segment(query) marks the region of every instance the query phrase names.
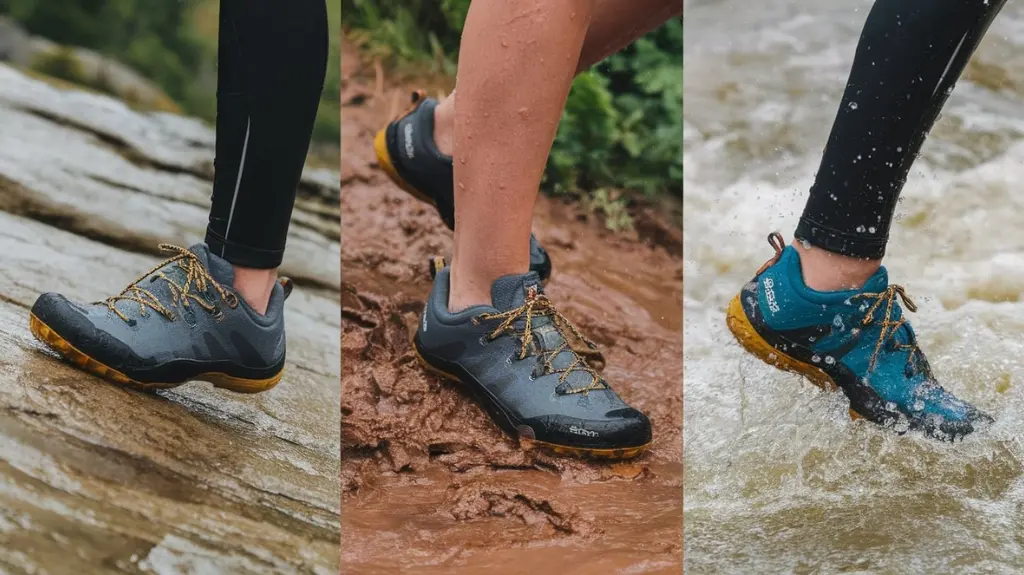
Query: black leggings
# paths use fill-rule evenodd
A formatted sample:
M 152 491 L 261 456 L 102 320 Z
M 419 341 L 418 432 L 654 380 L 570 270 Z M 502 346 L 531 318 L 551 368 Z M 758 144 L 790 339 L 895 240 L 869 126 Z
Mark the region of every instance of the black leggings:
M 864 26 L 845 92 L 808 200 L 794 236 L 833 253 L 878 260 L 884 255 L 895 206 L 913 161 L 960 74 L 1005 0 L 876 0 Z
M 328 44 L 328 30 L 325 0 L 220 0 L 220 14 L 215 179 L 206 241 L 212 252 L 239 266 L 266 269 L 280 266 L 296 192 L 308 150 L 326 71 Z

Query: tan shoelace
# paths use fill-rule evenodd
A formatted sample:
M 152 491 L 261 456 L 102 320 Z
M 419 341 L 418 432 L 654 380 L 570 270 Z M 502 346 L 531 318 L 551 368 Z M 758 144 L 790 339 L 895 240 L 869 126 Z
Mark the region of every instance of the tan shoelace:
M 529 354 L 534 332 L 534 318 L 539 317 L 550 317 L 554 328 L 562 338 L 562 343 L 554 349 L 547 351 L 540 351 L 539 355 L 543 358 L 543 375 L 560 373 L 559 384 L 564 383 L 572 371 L 583 371 L 591 376 L 591 382 L 586 387 L 572 388 L 565 393 L 585 393 L 592 390 L 608 389 L 607 385 L 584 358 L 589 355 L 601 356 L 595 344 L 587 338 L 563 315 L 555 309 L 551 301 L 544 294 L 538 294 L 536 288 L 528 288 L 527 294 L 524 304 L 516 308 L 500 313 L 483 313 L 473 319 L 476 324 L 481 320 L 503 320 L 487 337 L 492 341 L 507 332 L 519 337 L 521 344 L 519 360 L 526 359 Z M 572 353 L 574 359 L 567 367 L 559 369 L 553 366 L 553 362 L 559 354 L 566 351 Z M 569 331 L 575 338 L 584 343 L 587 349 L 577 349 L 570 345 L 565 330 Z M 514 323 L 521 318 L 525 320 L 522 333 L 515 331 Z
M 168 283 L 174 301 L 187 308 L 192 301 L 208 312 L 216 311 L 216 306 L 198 294 L 206 291 L 208 285 L 212 285 L 222 299 L 232 308 L 238 305 L 237 297 L 223 288 L 208 272 L 194 253 L 187 249 L 167 244 L 162 244 L 158 247 L 163 251 L 177 254 L 148 271 L 122 291 L 119 295 L 108 298 L 97 304 L 104 304 L 127 323 L 130 319 L 115 306 L 120 301 L 131 301 L 139 304 L 140 315 L 145 317 L 149 307 L 169 320 L 175 321 L 175 314 L 162 303 L 153 293 L 139 285 L 141 281 L 155 273 L 152 281 L 159 277 Z M 185 282 L 179 284 L 159 270 L 170 263 L 176 263 L 186 274 Z
M 902 316 L 893 322 L 892 317 L 897 300 L 901 300 L 908 311 L 916 312 L 917 306 L 907 294 L 902 286 L 894 284 L 888 286 L 883 292 L 857 294 L 854 298 L 874 299 L 874 303 L 869 308 L 861 323 L 864 327 L 877 323 L 882 327 L 881 332 L 875 347 L 868 370 L 869 372 L 874 369 L 878 356 L 886 342 L 894 339 L 899 330 L 906 322 L 906 318 Z M 915 337 L 911 342 L 906 344 L 897 342 L 896 349 L 909 351 L 908 363 L 912 362 L 916 355 L 921 355 Z M 875 314 L 885 302 L 885 310 L 880 322 L 875 320 Z

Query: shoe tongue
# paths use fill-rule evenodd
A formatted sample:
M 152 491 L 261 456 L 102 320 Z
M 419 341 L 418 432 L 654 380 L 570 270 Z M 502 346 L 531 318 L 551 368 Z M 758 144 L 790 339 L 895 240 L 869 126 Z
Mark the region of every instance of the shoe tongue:
M 196 255 L 206 269 L 217 282 L 226 287 L 233 286 L 234 270 L 232 265 L 224 259 L 211 252 L 205 243 L 199 243 L 190 247 L 189 250 Z
M 881 293 L 889 286 L 887 270 L 883 265 L 875 273 L 864 285 L 860 291 L 866 293 Z
M 865 284 L 860 291 L 863 293 L 882 293 L 889 287 L 888 276 L 886 268 L 882 266 L 876 272 Z M 894 337 L 895 341 L 901 344 L 908 344 L 914 341 L 915 337 L 912 329 L 909 323 L 900 327 Z M 902 318 L 904 313 L 901 303 L 898 299 L 893 307 L 893 312 L 889 320 L 895 322 Z M 884 302 L 881 307 L 874 313 L 879 320 L 884 316 L 885 308 Z
M 497 310 L 504 312 L 525 304 L 527 291 L 534 288 L 538 294 L 544 293 L 537 272 L 532 271 L 527 274 L 502 276 L 493 283 L 491 292 L 492 304 Z

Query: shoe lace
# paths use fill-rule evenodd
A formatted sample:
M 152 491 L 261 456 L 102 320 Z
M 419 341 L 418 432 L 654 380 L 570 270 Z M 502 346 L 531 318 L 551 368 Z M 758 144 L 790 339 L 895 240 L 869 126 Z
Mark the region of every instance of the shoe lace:
M 483 313 L 473 318 L 474 324 L 480 321 L 502 320 L 500 324 L 487 335 L 488 339 L 493 340 L 506 333 L 519 337 L 521 345 L 518 359 L 523 360 L 529 356 L 532 346 L 543 361 L 542 366 L 543 375 L 559 373 L 559 384 L 563 383 L 573 371 L 585 372 L 591 376 L 591 382 L 583 387 L 575 387 L 565 392 L 566 394 L 584 393 L 594 390 L 608 389 L 607 385 L 594 368 L 589 365 L 586 358 L 593 357 L 603 361 L 603 357 L 596 344 L 582 334 L 578 328 L 555 308 L 552 302 L 543 294 L 538 294 L 536 288 L 532 287 L 527 290 L 525 302 L 519 307 L 500 313 Z M 538 349 L 533 344 L 535 321 L 539 317 L 550 317 L 552 324 L 561 337 L 562 343 L 550 350 Z M 574 359 L 565 368 L 555 368 L 553 363 L 560 353 L 570 351 Z M 572 346 L 566 334 L 567 330 L 577 340 L 584 343 L 584 349 Z M 522 332 L 515 328 L 516 321 L 524 319 Z
M 115 305 L 122 300 L 138 303 L 141 317 L 147 317 L 147 308 L 150 308 L 171 321 L 175 321 L 175 314 L 153 293 L 139 284 L 145 279 L 151 277 L 150 282 L 160 278 L 167 282 L 174 303 L 179 303 L 187 309 L 192 301 L 208 312 L 216 312 L 216 305 L 209 302 L 198 294 L 207 292 L 208 286 L 213 287 L 220 297 L 233 309 L 238 303 L 237 297 L 223 288 L 209 273 L 195 254 L 191 250 L 168 244 L 159 244 L 160 251 L 176 254 L 152 268 L 133 282 L 119 294 L 97 303 L 106 306 L 126 323 L 131 320 Z M 185 273 L 185 280 L 180 284 L 160 271 L 164 267 L 175 262 Z
M 911 312 L 917 312 L 917 304 L 907 295 L 903 286 L 891 284 L 884 291 L 877 293 L 862 293 L 856 295 L 852 298 L 873 300 L 861 323 L 865 327 L 876 324 L 881 326 L 881 331 L 869 364 L 868 371 L 873 370 L 884 345 L 891 341 L 896 349 L 909 352 L 907 360 L 908 365 L 916 366 L 915 359 L 924 359 L 911 330 L 908 334 L 907 344 L 895 339 L 901 327 L 907 324 L 906 317 L 901 315 L 898 320 L 893 320 L 893 314 L 896 309 L 897 300 L 901 301 L 906 309 Z M 884 311 L 878 319 L 875 314 L 884 307 Z

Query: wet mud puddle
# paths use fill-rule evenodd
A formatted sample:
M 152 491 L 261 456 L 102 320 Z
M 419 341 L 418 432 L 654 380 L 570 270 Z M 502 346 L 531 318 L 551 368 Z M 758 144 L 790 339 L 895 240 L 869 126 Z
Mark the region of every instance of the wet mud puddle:
M 450 253 L 451 237 L 431 207 L 417 203 L 395 187 L 376 169 L 371 137 L 392 112 L 392 102 L 408 97 L 404 88 L 374 93 L 372 71 L 367 82 L 358 68 L 343 70 L 342 261 L 342 573 L 369 574 L 413 570 L 418 573 L 588 573 L 678 573 L 681 567 L 682 446 L 681 441 L 681 246 L 653 248 L 636 238 L 612 238 L 601 232 L 596 224 L 578 221 L 574 209 L 542 199 L 538 203 L 535 233 L 554 258 L 554 275 L 546 290 L 558 307 L 603 348 L 609 364 L 604 373 L 623 398 L 652 417 L 655 444 L 642 458 L 618 464 L 594 464 L 522 451 L 493 425 L 480 407 L 455 387 L 423 372 L 413 358 L 410 340 L 430 286 L 427 258 Z
M 207 217 L 214 133 L 197 122 L 176 116 L 140 114 L 107 97 L 56 88 L 0 64 L 0 300 L 0 572 L 48 574 L 109 573 L 204 574 L 208 573 L 333 574 L 339 568 L 339 363 L 338 232 L 326 232 L 337 217 L 337 173 L 307 173 L 297 209 L 283 273 L 298 280 L 288 304 L 288 360 L 283 381 L 271 391 L 253 396 L 234 395 L 197 382 L 153 395 L 124 390 L 72 368 L 34 340 L 28 329 L 28 311 L 39 292 L 60 291 L 82 301 L 96 301 L 118 292 L 161 259 L 153 250 L 159 242 L 185 243 L 201 240 Z
M 1021 441 L 1024 407 L 1024 231 L 1024 198 L 1019 187 L 1024 174 L 1024 8 L 1008 2 L 951 96 L 904 189 L 885 260 L 893 282 L 904 286 L 920 308 L 910 319 L 935 372 L 945 386 L 998 418 L 994 428 L 956 445 L 941 444 L 913 434 L 902 436 L 848 418 L 845 397 L 825 392 L 745 355 L 725 328 L 727 302 L 773 252 L 764 239 L 774 229 L 792 236 L 836 111 L 870 1 L 815 2 L 808 0 L 700 0 L 689 3 L 686 23 L 685 214 L 685 347 L 686 573 L 1020 573 L 1024 568 L 1024 445 Z

